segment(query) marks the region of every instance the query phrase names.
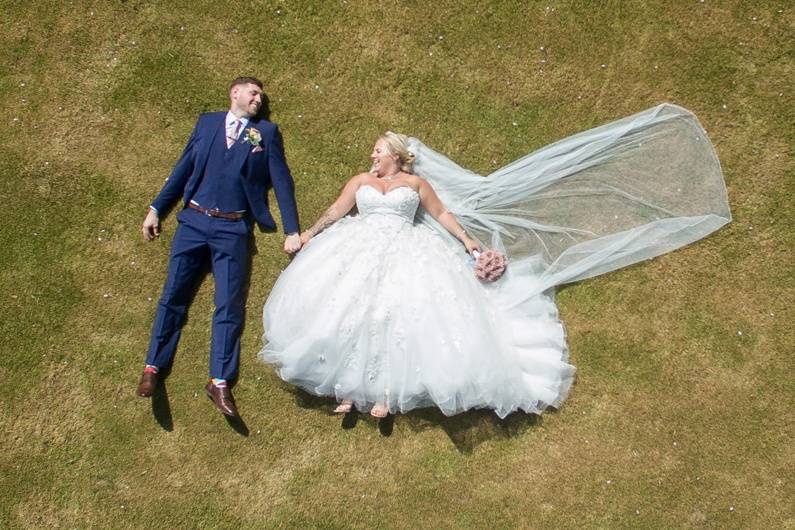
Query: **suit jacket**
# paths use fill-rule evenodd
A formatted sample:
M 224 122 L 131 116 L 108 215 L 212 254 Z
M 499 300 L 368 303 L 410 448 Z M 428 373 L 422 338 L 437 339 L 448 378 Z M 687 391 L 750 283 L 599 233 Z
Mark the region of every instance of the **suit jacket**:
M 251 118 L 237 142 L 246 138 L 248 129 L 253 128 L 259 131 L 261 138 L 259 144 L 260 150 L 249 144 L 237 147 L 231 162 L 224 170 L 230 172 L 239 172 L 251 213 L 262 231 L 275 231 L 276 224 L 269 210 L 267 193 L 270 188 L 274 189 L 286 233 L 300 232 L 294 191 L 294 184 L 284 154 L 282 137 L 276 125 L 264 119 Z M 172 208 L 181 197 L 185 206 L 196 191 L 202 177 L 212 143 L 216 135 L 225 135 L 225 118 L 227 111 L 201 114 L 182 154 L 152 205 L 159 212 L 165 212 Z

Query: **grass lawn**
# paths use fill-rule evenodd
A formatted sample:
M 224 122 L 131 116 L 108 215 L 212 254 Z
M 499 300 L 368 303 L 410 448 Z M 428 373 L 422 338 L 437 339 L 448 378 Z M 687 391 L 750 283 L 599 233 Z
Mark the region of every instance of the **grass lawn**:
M 515 528 L 795 528 L 793 413 L 795 157 L 795 6 L 782 0 L 388 2 L 356 1 L 39 1 L 0 0 L 0 186 L 3 224 L 0 233 L 0 319 L 3 360 L 0 367 L 0 528 L 263 528 Z M 139 228 L 145 212 L 183 147 L 199 112 L 226 109 L 226 84 L 241 73 L 264 79 L 272 115 L 283 131 L 304 226 L 316 220 L 348 177 L 367 168 L 372 141 L 387 128 L 410 134 L 482 175 L 561 137 L 670 101 L 694 111 L 708 132 L 724 167 L 734 222 L 703 241 L 641 265 L 563 288 L 557 297 L 578 377 L 562 410 L 537 417 L 515 414 L 503 421 L 482 410 L 448 418 L 431 409 L 396 417 L 392 437 L 382 437 L 375 422 L 363 416 L 354 429 L 343 430 L 330 401 L 310 397 L 281 382 L 256 356 L 262 342 L 261 306 L 287 260 L 279 234 L 257 234 L 237 399 L 245 425 L 230 426 L 202 395 L 207 368 L 213 285 L 207 277 L 193 304 L 166 395 L 152 402 L 134 396 L 176 221 L 170 216 L 157 243 L 144 244 Z

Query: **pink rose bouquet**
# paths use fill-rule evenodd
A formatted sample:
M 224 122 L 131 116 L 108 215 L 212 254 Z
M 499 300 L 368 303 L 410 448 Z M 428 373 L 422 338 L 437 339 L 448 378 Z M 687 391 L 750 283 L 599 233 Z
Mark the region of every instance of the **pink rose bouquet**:
M 481 281 L 489 283 L 497 281 L 504 273 L 507 263 L 506 257 L 497 250 L 489 249 L 481 253 L 476 251 L 472 254 L 475 258 L 475 266 L 474 268 L 476 277 Z

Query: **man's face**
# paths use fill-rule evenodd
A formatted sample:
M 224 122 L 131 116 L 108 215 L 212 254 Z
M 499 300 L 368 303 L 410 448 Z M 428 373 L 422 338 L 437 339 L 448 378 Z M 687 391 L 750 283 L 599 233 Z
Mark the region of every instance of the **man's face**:
M 254 116 L 259 110 L 262 104 L 262 90 L 255 84 L 248 83 L 248 84 L 235 85 L 230 91 L 231 111 L 240 117 L 244 116 L 249 117 Z

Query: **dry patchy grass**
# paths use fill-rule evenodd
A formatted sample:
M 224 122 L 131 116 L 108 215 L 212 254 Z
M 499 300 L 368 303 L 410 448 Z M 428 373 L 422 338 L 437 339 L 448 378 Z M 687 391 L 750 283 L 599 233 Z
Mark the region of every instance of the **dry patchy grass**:
M 255 2 L 244 15 L 221 2 L 7 2 L 0 28 L 0 189 L 5 199 L 0 268 L 5 303 L 2 307 L 3 376 L 0 525 L 12 527 L 515 527 L 794 527 L 792 470 L 793 227 L 793 63 L 795 12 L 784 2 L 439 2 Z M 364 168 L 372 139 L 386 128 L 410 133 L 482 174 L 553 140 L 669 100 L 696 111 L 715 144 L 725 170 L 735 222 L 706 240 L 648 263 L 560 290 L 558 299 L 579 378 L 562 410 L 539 418 L 515 415 L 502 422 L 483 410 L 447 419 L 433 410 L 397 417 L 393 436 L 384 439 L 370 418 L 343 432 L 328 403 L 290 388 L 258 361 L 261 304 L 286 261 L 277 236 L 258 234 L 238 395 L 249 436 L 241 436 L 214 412 L 202 394 L 212 301 L 211 277 L 198 292 L 168 386 L 169 415 L 133 395 L 175 223 L 169 218 L 162 240 L 144 246 L 137 231 L 144 211 L 179 153 L 199 111 L 224 109 L 227 80 L 245 71 L 265 78 L 273 118 L 283 129 L 305 224 L 319 215 L 348 176 Z

